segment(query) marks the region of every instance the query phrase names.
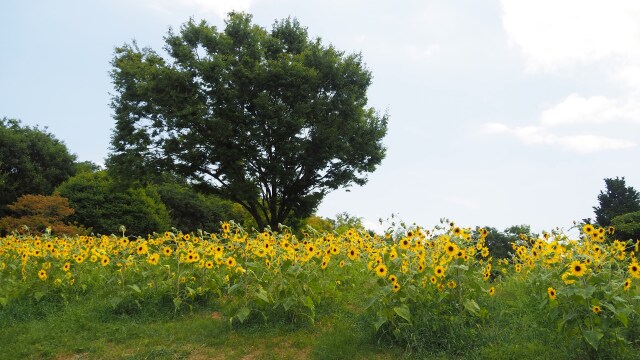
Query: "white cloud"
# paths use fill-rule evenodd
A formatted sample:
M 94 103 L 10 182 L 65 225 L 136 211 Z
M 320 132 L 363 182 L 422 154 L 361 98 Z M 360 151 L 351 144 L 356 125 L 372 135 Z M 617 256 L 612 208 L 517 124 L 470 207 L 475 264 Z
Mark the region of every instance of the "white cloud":
M 590 153 L 608 150 L 617 150 L 633 148 L 637 146 L 636 143 L 628 140 L 589 134 L 567 135 L 560 135 L 550 132 L 546 127 L 538 126 L 510 127 L 504 124 L 498 123 L 490 123 L 483 125 L 481 132 L 489 134 L 502 134 L 511 136 L 528 145 L 552 145 L 559 146 L 565 150 L 580 153 Z
M 232 11 L 248 11 L 253 4 L 259 0 L 158 0 L 146 1 L 148 6 L 154 9 L 154 10 L 166 13 L 173 13 L 172 9 L 177 6 L 193 9 L 199 14 L 214 15 L 220 18 L 226 18 L 228 13 Z
M 511 43 L 519 47 L 526 57 L 528 66 L 532 69 L 552 69 L 614 57 L 629 58 L 638 58 L 640 54 L 640 1 L 634 0 L 539 0 L 533 1 L 511 0 L 502 0 L 502 22 Z
M 600 95 L 582 96 L 575 92 L 541 112 L 538 125 L 513 128 L 503 124 L 484 124 L 484 132 L 508 134 L 527 144 L 541 144 L 559 146 L 566 150 L 585 153 L 606 150 L 628 149 L 637 146 L 634 141 L 591 134 L 601 132 L 593 126 L 606 124 L 610 128 L 618 123 L 640 124 L 640 0 L 539 0 L 534 1 L 502 0 L 502 22 L 510 43 L 522 50 L 527 70 L 552 72 L 579 69 L 579 65 L 597 65 L 589 69 L 594 72 L 578 74 L 585 76 L 603 75 L 622 91 L 621 95 L 614 97 Z M 564 135 L 560 135 L 558 128 L 563 128 Z
M 574 124 L 601 124 L 617 122 L 640 122 L 640 103 L 635 96 L 626 101 L 618 99 L 612 99 L 602 96 L 583 97 L 576 94 L 571 94 L 566 99 L 542 112 L 540 119 L 542 125 L 551 127 L 554 126 Z

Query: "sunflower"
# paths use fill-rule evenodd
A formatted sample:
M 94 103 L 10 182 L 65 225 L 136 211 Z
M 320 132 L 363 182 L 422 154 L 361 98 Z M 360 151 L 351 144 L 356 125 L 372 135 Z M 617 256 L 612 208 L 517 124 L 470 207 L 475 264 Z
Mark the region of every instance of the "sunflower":
M 456 244 L 451 242 L 448 242 L 445 247 L 445 249 L 446 253 L 450 256 L 455 256 L 458 250 L 458 248 Z
M 624 291 L 628 291 L 630 289 L 632 282 L 630 278 L 627 278 L 624 284 L 624 288 L 623 286 Z
M 396 276 L 392 274 L 393 275 L 389 275 L 388 279 L 393 283 L 397 282 L 398 280 Z
M 227 267 L 232 268 L 236 266 L 236 261 L 234 257 L 228 257 L 226 261 L 226 263 Z
M 640 279 L 640 267 L 636 261 L 634 261 L 629 265 L 628 270 L 632 277 Z
M 585 224 L 582 229 L 585 234 L 589 235 L 593 233 L 594 233 L 594 227 L 590 224 Z
M 172 249 L 169 247 L 167 246 L 163 248 L 163 254 L 166 256 L 171 256 L 172 252 Z
M 387 267 L 383 264 L 379 264 L 375 269 L 376 274 L 381 277 L 387 276 L 386 275 L 388 271 Z
M 434 276 L 432 275 L 429 280 L 430 280 L 431 283 L 435 285 L 437 283 L 437 279 L 436 276 Z
M 515 264 L 515 271 L 516 273 L 520 273 L 521 269 L 521 264 Z
M 109 257 L 105 256 L 104 255 L 101 259 L 101 265 L 103 266 L 107 266 L 110 262 L 110 261 Z
M 209 260 L 210 261 L 206 261 L 205 264 L 205 268 L 210 269 L 212 269 L 214 265 L 213 262 Z
M 399 283 L 395 282 L 393 284 L 393 292 L 398 292 L 400 290 L 401 286 L 400 287 Z
M 557 294 L 556 290 L 552 287 L 549 287 L 547 290 L 550 300 L 555 300 L 557 295 Z
M 573 261 L 570 265 L 570 270 L 571 274 L 577 277 L 580 277 L 584 275 L 586 271 L 586 265 L 577 260 Z
M 445 273 L 445 270 L 443 266 L 439 265 L 435 267 L 434 270 L 435 275 L 439 277 L 444 277 Z
M 410 239 L 404 238 L 400 241 L 400 248 L 404 250 L 408 249 L 411 245 Z
M 67 262 L 63 265 L 62 269 L 64 272 L 68 272 L 70 270 L 70 266 L 71 266 L 69 262 Z
M 358 251 L 354 248 L 350 248 L 348 254 L 348 256 L 350 260 L 355 260 L 358 255 Z
M 136 251 L 138 255 L 146 254 L 148 252 L 148 248 L 146 244 L 147 243 L 142 243 L 137 246 Z
M 456 288 L 457 284 L 455 281 L 451 280 L 450 279 L 447 283 L 447 288 L 448 286 L 451 290 L 452 289 Z
M 185 234 L 184 236 L 183 234 L 183 238 L 185 241 L 189 241 L 191 238 L 190 234 Z
M 48 276 L 47 277 L 47 272 L 43 269 L 42 269 L 38 272 L 38 276 L 42 281 L 46 280 Z
M 343 260 L 341 260 L 339 264 L 339 267 L 344 267 L 345 265 L 345 261 Z
M 613 235 L 615 231 L 615 228 L 613 226 L 609 226 L 607 229 L 607 233 L 610 235 Z
M 600 306 L 596 305 L 595 304 L 592 308 L 593 313 L 597 315 L 600 314 L 602 310 Z
M 490 287 L 489 291 L 489 295 L 492 296 L 496 295 L 495 294 L 495 289 L 492 285 L 492 287 Z
M 224 222 L 221 226 L 222 231 L 226 234 L 230 232 L 230 228 L 231 228 L 229 223 L 228 222 Z
M 486 247 L 482 247 L 481 254 L 482 257 L 487 257 L 489 254 L 489 249 Z

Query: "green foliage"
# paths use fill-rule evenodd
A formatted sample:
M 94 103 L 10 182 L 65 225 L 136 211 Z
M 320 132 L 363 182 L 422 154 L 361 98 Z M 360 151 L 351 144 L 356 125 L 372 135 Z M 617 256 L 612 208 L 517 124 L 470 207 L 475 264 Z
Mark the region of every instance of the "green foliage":
M 609 178 L 604 179 L 606 186 L 606 192 L 601 191 L 598 197 L 599 205 L 594 208 L 597 223 L 601 226 L 610 226 L 614 217 L 632 212 L 640 211 L 640 193 L 630 186 L 626 186 L 624 177 L 620 178 L 616 177 L 615 179 Z
M 242 224 L 242 214 L 238 214 L 238 209 L 233 206 L 233 203 L 221 199 L 213 195 L 204 195 L 197 192 L 186 184 L 180 184 L 172 182 L 165 182 L 156 186 L 157 191 L 162 201 L 169 212 L 171 219 L 171 226 L 186 232 L 195 232 L 199 229 L 211 232 L 217 232 L 222 221 L 231 219 Z
M 169 230 L 171 221 L 169 214 L 158 193 L 153 186 L 122 189 L 104 170 L 95 173 L 87 172 L 81 173 L 71 178 L 59 186 L 57 190 L 61 195 L 69 199 L 71 206 L 77 211 L 69 218 L 73 221 L 86 226 L 91 226 L 95 233 L 105 234 L 118 233 L 121 225 L 126 226 L 127 232 L 132 234 L 145 235 L 157 231 Z
M 75 155 L 70 154 L 66 146 L 47 131 L 36 127 L 22 126 L 20 121 L 12 119 L 2 118 L 0 122 L 0 216 L 6 212 L 6 206 L 15 201 L 22 195 L 31 194 L 50 195 L 57 186 L 75 173 Z
M 107 161 L 108 167 L 120 177 L 151 180 L 148 174 L 157 174 L 159 168 L 166 169 L 241 205 L 250 213 L 260 228 L 269 225 L 274 228 L 309 216 L 329 191 L 355 184 L 361 185 L 367 182 L 366 174 L 375 170 L 385 156 L 382 140 L 387 130 L 387 117 L 368 107 L 366 93 L 372 78 L 359 53 L 346 55 L 332 46 L 324 46 L 319 39 L 310 39 L 305 28 L 293 19 L 277 20 L 270 32 L 251 23 L 251 15 L 231 13 L 222 32 L 204 22 L 190 21 L 181 26 L 179 33 L 169 32 L 165 39 L 170 60 L 149 49 L 140 49 L 134 44 L 117 48 L 113 62 L 112 78 L 115 86 L 115 95 L 112 102 L 116 123 L 112 140 L 113 151 Z
M 636 240 L 640 239 L 640 211 L 628 213 L 614 217 L 611 222 L 611 225 L 615 228 L 616 238 L 623 240 L 635 239 Z

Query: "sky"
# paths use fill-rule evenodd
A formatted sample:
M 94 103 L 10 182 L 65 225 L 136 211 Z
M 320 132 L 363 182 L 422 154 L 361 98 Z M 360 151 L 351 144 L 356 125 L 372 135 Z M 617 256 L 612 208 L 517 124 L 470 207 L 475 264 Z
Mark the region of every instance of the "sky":
M 20 119 L 24 124 L 45 127 L 81 160 L 104 164 L 114 123 L 109 105 L 114 92 L 109 74 L 115 47 L 134 41 L 160 52 L 169 27 L 177 29 L 191 17 L 222 29 L 227 12 L 234 10 L 252 13 L 254 23 L 269 30 L 275 20 L 295 16 L 311 35 L 347 53 L 360 53 L 374 78 L 368 92 L 368 105 L 389 114 L 388 133 L 384 141 L 388 154 L 366 185 L 329 193 L 316 212 L 328 218 L 342 212 L 363 218 L 367 227 L 380 228 L 378 220 L 394 219 L 430 228 L 446 217 L 463 226 L 491 226 L 502 230 L 512 225 L 529 224 L 534 231 L 571 228 L 575 222 L 593 215 L 598 193 L 604 189 L 604 178 L 625 177 L 627 184 L 640 190 L 640 0 L 410 0 L 404 1 L 360 0 L 243 0 L 233 1 L 211 0 L 1 0 L 0 5 L 0 117 Z

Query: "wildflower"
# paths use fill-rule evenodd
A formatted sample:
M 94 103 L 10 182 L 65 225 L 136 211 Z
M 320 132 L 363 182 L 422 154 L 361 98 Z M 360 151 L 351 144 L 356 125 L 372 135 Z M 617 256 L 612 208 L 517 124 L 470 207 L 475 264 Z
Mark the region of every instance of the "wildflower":
M 489 291 L 489 295 L 492 296 L 496 295 L 495 294 L 495 287 L 491 286 L 493 287 L 490 287 Z
M 205 268 L 210 269 L 212 269 L 214 264 L 213 263 L 212 261 L 206 261 L 205 264 Z
M 457 284 L 455 281 L 451 280 L 450 279 L 447 283 L 447 288 L 448 286 L 451 290 L 452 289 L 456 288 Z
M 68 272 L 70 270 L 70 266 L 71 266 L 69 262 L 67 262 L 63 265 L 62 269 L 64 272 Z
M 590 235 L 595 231 L 594 227 L 590 224 L 585 224 L 582 229 L 585 234 Z
M 221 226 L 222 231 L 226 234 L 230 232 L 230 224 L 228 222 L 224 222 Z
M 232 268 L 236 266 L 236 261 L 234 257 L 228 257 L 226 261 L 226 264 L 228 268 Z
M 625 282 L 623 287 L 624 291 L 628 291 L 630 289 L 632 282 L 630 278 L 627 278 Z
M 46 280 L 48 276 L 46 270 L 42 269 L 38 272 L 38 276 L 42 281 Z
M 110 261 L 109 257 L 105 256 L 104 255 L 101 259 L 101 264 L 103 267 L 108 265 L 110 262 Z
M 148 252 L 148 248 L 146 244 L 147 243 L 141 243 L 141 244 L 137 246 L 136 251 L 138 255 L 146 254 Z
M 386 276 L 388 270 L 386 266 L 383 264 L 379 264 L 375 269 L 375 271 L 378 276 L 382 277 Z
M 557 294 L 556 290 L 553 287 L 549 287 L 547 291 L 549 296 L 550 300 L 555 300 L 557 295 Z
M 595 306 L 592 307 L 592 309 L 593 313 L 597 315 L 601 313 L 602 310 L 600 306 L 595 305 Z
M 401 286 L 400 287 L 399 283 L 395 282 L 393 284 L 393 292 L 398 292 L 400 290 Z
M 172 249 L 169 247 L 167 246 L 163 248 L 163 254 L 166 256 L 171 256 L 172 252 Z
M 577 261 L 573 261 L 570 265 L 570 270 L 571 274 L 575 276 L 580 277 L 584 275 L 586 271 L 586 265 L 581 263 L 580 261 L 576 260 Z
M 636 261 L 634 261 L 629 265 L 628 270 L 632 277 L 640 279 L 640 267 Z
M 439 265 L 435 267 L 434 272 L 436 276 L 440 277 L 444 277 L 445 271 L 444 267 L 440 265 Z

